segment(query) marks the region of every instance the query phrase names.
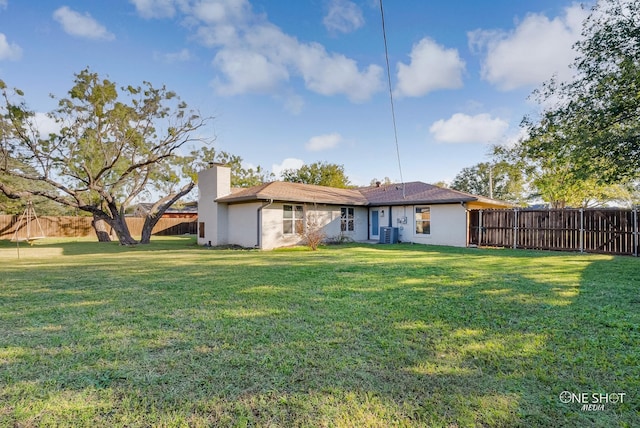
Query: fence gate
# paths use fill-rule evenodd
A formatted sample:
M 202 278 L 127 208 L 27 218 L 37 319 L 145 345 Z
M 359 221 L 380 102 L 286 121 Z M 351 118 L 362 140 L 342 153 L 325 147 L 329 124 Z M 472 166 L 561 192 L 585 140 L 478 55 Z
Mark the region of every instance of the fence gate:
M 637 209 L 608 209 L 515 209 L 493 210 L 470 210 L 468 217 L 468 245 L 479 246 L 490 246 L 545 250 L 572 251 L 639 256 L 639 238 L 640 220 Z

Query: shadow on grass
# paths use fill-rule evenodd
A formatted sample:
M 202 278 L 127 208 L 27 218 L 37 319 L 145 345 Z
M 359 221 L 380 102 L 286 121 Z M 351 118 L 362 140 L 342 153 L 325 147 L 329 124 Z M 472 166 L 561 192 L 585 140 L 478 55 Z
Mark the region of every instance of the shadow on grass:
M 258 253 L 226 251 L 186 251 L 161 257 L 148 252 L 128 253 L 100 263 L 41 267 L 29 275 L 14 271 L 0 291 L 1 396 L 7 404 L 0 408 L 0 422 L 35 424 L 73 420 L 76 425 L 104 424 L 129 425 L 181 424 L 249 425 L 438 426 L 518 426 L 633 425 L 638 421 L 637 400 L 594 414 L 558 401 L 560 391 L 637 392 L 638 366 L 638 314 L 630 295 L 637 296 L 636 261 L 602 257 L 407 246 L 352 246 L 316 252 L 279 251 Z
M 90 255 L 113 254 L 132 252 L 169 251 L 174 250 L 179 251 L 188 248 L 203 248 L 196 245 L 196 237 L 192 235 L 180 235 L 182 236 L 160 237 L 152 237 L 150 244 L 140 244 L 129 246 L 125 246 L 116 241 L 108 242 L 99 242 L 94 239 L 88 238 L 75 239 L 69 238 L 48 238 L 35 241 L 30 245 L 27 243 L 19 243 L 20 250 L 23 257 L 29 257 L 31 249 L 35 250 L 44 249 L 60 249 L 61 254 L 70 256 L 79 255 Z M 0 240 L 0 250 L 15 250 L 17 245 L 16 243 L 9 240 Z M 31 251 L 32 254 L 37 252 Z

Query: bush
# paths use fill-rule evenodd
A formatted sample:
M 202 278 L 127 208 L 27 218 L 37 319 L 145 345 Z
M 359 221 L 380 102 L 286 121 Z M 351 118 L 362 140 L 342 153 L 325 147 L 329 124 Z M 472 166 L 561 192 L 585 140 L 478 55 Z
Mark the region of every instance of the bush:
M 319 219 L 317 214 L 313 213 L 309 213 L 305 216 L 306 222 L 303 230 L 297 231 L 302 237 L 305 243 L 311 250 L 316 251 L 321 243 L 325 240 L 326 234 Z
M 325 239 L 325 243 L 329 245 L 339 245 L 343 244 L 352 243 L 355 241 L 350 237 L 341 233 L 342 234 Z

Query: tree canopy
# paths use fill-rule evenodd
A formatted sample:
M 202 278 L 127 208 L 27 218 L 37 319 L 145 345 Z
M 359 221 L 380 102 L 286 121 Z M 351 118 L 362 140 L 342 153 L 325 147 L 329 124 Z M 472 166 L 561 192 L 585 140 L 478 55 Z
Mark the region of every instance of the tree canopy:
M 456 176 L 451 184 L 451 188 L 457 190 L 473 194 L 516 203 L 521 203 L 526 199 L 524 177 L 520 169 L 505 161 L 498 161 L 494 162 L 485 162 L 479 163 L 471 167 L 464 168 Z
M 350 181 L 345 173 L 343 165 L 334 164 L 326 162 L 316 162 L 309 165 L 304 165 L 298 169 L 289 169 L 282 172 L 283 181 L 291 182 L 326 186 L 338 188 L 346 188 L 350 187 Z
M 92 214 L 95 226 L 101 220 L 107 223 L 116 233 L 122 245 L 135 243 L 124 220 L 125 209 L 140 195 L 155 195 L 156 201 L 145 221 L 141 243 L 149 242 L 152 229 L 167 208 L 192 190 L 196 183 L 197 170 L 209 161 L 208 156 L 213 153 L 194 148 L 187 154 L 182 153 L 190 142 L 204 142 L 195 133 L 209 121 L 192 110 L 174 93 L 164 87 L 154 88 L 151 83 L 145 82 L 140 86 L 125 86 L 120 88 L 113 82 L 86 69 L 75 75 L 74 85 L 66 98 L 58 99 L 58 108 L 48 115 L 59 125 L 59 131 L 42 136 L 33 120 L 34 112 L 30 111 L 19 89 L 10 89 L 0 80 L 3 102 L 0 112 L 0 141 L 2 157 L 0 164 L 0 191 L 10 198 L 40 197 Z M 98 229 L 98 237 L 106 238 Z
M 594 8 L 583 26 L 582 38 L 576 45 L 578 56 L 574 62 L 575 78 L 569 82 L 557 82 L 552 79 L 536 92 L 536 97 L 545 108 L 539 119 L 528 117 L 522 122 L 530 135 L 520 143 L 523 156 L 533 161 L 559 162 L 577 178 L 585 180 L 595 180 L 601 183 L 611 183 L 637 179 L 640 175 L 640 44 L 640 0 L 600 0 Z
M 389 185 L 393 183 L 391 179 L 389 177 L 385 176 L 384 179 L 382 179 L 374 178 L 370 180 L 370 186 L 375 186 L 379 184 L 382 185 Z

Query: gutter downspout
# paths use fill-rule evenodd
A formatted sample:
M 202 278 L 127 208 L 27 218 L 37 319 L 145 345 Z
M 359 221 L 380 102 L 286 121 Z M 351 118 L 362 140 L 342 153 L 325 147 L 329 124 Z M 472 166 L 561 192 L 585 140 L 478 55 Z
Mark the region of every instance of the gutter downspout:
M 462 207 L 465 211 L 465 227 L 466 231 L 465 236 L 465 245 L 468 249 L 469 245 L 470 237 L 470 211 L 466 202 L 462 201 L 460 203 Z
M 262 239 L 261 235 L 262 229 L 261 225 L 262 215 L 262 211 L 263 209 L 268 207 L 273 204 L 273 199 L 270 199 L 268 203 L 263 203 L 257 210 L 257 241 L 256 248 L 262 249 L 261 248 Z

